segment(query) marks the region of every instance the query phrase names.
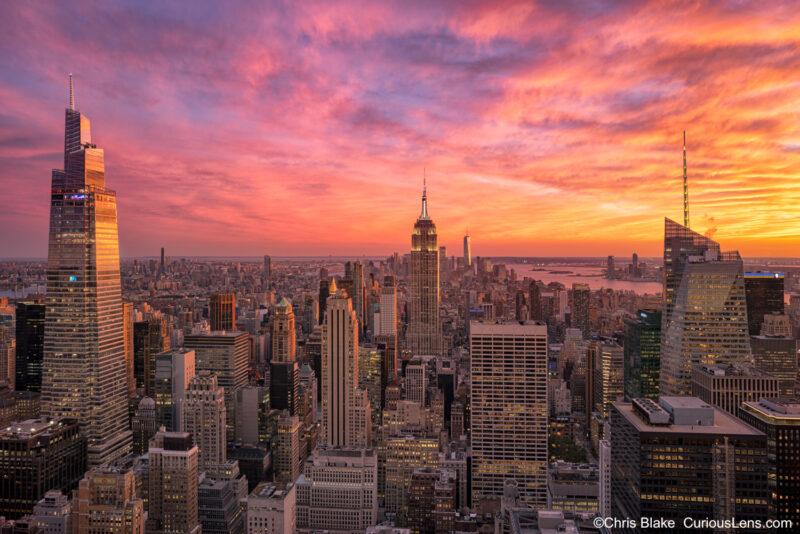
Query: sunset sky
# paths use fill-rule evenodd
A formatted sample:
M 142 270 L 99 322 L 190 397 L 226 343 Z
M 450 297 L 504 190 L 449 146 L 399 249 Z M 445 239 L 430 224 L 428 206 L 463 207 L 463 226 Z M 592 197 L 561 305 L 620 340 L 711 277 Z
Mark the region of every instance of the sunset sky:
M 682 219 L 682 129 L 687 130 L 692 228 L 750 256 L 800 256 L 800 10 L 795 2 L 613 2 L 609 1 L 477 2 L 472 1 L 179 3 L 131 2 L 2 2 L 0 14 L 0 257 L 46 257 L 51 169 L 62 165 L 64 109 L 68 102 L 68 72 L 75 76 L 76 107 L 92 120 L 92 140 L 105 150 L 107 185 L 117 190 L 122 256 L 156 255 L 163 245 L 169 255 L 378 255 L 409 251 L 412 226 L 419 213 L 423 171 L 427 175 L 430 213 L 449 252 L 459 254 L 464 229 L 469 226 L 475 255 L 660 255 L 664 216 Z

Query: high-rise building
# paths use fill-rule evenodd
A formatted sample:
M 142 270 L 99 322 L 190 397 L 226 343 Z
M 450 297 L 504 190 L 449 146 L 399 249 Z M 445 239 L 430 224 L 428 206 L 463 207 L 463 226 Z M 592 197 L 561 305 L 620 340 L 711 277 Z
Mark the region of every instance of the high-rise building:
M 203 371 L 208 371 L 216 375 L 219 385 L 224 388 L 227 427 L 226 440 L 233 441 L 235 434 L 235 405 L 236 391 L 248 384 L 248 374 L 250 343 L 249 334 L 245 332 L 222 331 L 213 331 L 205 334 L 187 335 L 184 339 L 184 348 L 195 351 L 196 356 L 195 365 L 196 373 Z
M 375 342 L 383 352 L 384 356 L 381 372 L 381 392 L 385 389 L 386 385 L 397 378 L 397 350 L 398 346 L 397 335 L 397 295 L 395 277 L 391 275 L 384 276 L 384 282 L 379 291 L 380 300 L 379 309 L 379 317 L 376 321 L 375 336 Z
M 269 255 L 264 255 L 264 276 L 268 279 L 272 278 L 271 261 L 271 256 Z
M 382 367 L 384 359 L 384 355 L 382 351 L 373 346 L 361 346 L 359 349 L 359 386 L 367 392 L 371 410 L 372 424 L 374 428 L 380 426 L 382 399 Z
M 270 397 L 269 390 L 263 386 L 247 386 L 238 390 L 236 396 L 236 405 L 235 414 L 236 418 L 235 429 L 235 440 L 246 445 L 265 445 L 261 436 L 265 418 L 270 409 Z
M 378 517 L 377 482 L 377 458 L 373 449 L 346 448 L 332 448 L 322 447 L 314 450 L 306 462 L 303 472 L 296 481 L 297 501 L 297 532 L 313 532 L 324 530 L 334 533 L 345 532 L 351 533 L 365 531 L 368 527 L 376 524 Z
M 455 472 L 439 469 L 421 468 L 415 470 L 412 474 L 409 486 L 408 509 L 408 517 L 406 523 L 412 532 L 422 534 L 436 534 L 440 532 L 451 532 L 455 513 L 456 497 Z
M 13 390 L 16 378 L 15 368 L 16 362 L 16 342 L 11 335 L 8 327 L 4 326 L 0 326 L 0 381 L 5 381 L 9 388 Z
M 407 364 L 405 371 L 405 385 L 406 399 L 416 402 L 423 406 L 425 405 L 427 382 L 426 364 L 421 361 L 413 361 Z
M 607 279 L 611 280 L 616 277 L 616 270 L 614 256 L 610 254 L 607 259 Z
M 532 280 L 529 285 L 528 303 L 529 319 L 533 321 L 542 321 L 545 319 L 542 306 L 541 293 L 539 286 L 539 282 L 536 280 Z
M 603 419 L 607 418 L 612 402 L 619 401 L 623 397 L 624 381 L 624 355 L 623 348 L 615 343 L 609 342 L 594 342 L 590 343 L 589 351 L 596 351 L 593 394 L 594 394 L 594 411 L 599 413 Z
M 41 391 L 42 377 L 42 366 L 44 350 L 45 304 L 39 301 L 22 301 L 16 303 L 16 358 L 15 371 L 16 375 L 15 390 Z
M 769 514 L 771 518 L 782 520 L 790 520 L 796 525 L 800 520 L 800 464 L 797 460 L 800 455 L 800 432 L 800 398 L 763 398 L 758 401 L 744 402 L 738 414 L 740 418 L 746 423 L 766 434 L 767 438 L 768 474 L 768 492 L 771 496 Z
M 140 455 L 147 453 L 149 442 L 156 433 L 158 429 L 156 415 L 156 405 L 154 400 L 149 397 L 142 397 L 134 413 L 132 420 L 133 444 L 133 454 Z
M 570 310 L 571 314 L 570 319 L 572 328 L 580 329 L 583 335 L 584 339 L 589 339 L 591 334 L 590 325 L 590 288 L 587 284 L 579 283 L 573 283 L 572 292 L 572 306 Z
M 210 296 L 209 305 L 209 311 L 210 327 L 212 331 L 231 331 L 236 329 L 236 306 L 234 294 L 215 294 Z
M 742 365 L 728 365 L 698 364 L 692 368 L 692 395 L 737 417 L 743 401 L 757 401 L 764 397 L 777 397 L 779 393 L 779 380 L 775 377 L 753 367 Z
M 323 278 L 322 275 L 319 284 L 319 294 L 318 298 L 319 306 L 319 324 L 322 325 L 325 315 L 325 311 L 327 303 L 327 299 L 331 293 L 330 288 L 331 281 L 327 278 L 327 273 Z
M 363 340 L 365 319 L 365 297 L 364 274 L 364 268 L 362 262 L 356 260 L 346 262 L 345 267 L 345 278 L 351 282 L 352 286 L 352 291 L 348 291 L 350 297 L 359 323 L 359 337 Z
M 547 326 L 539 322 L 473 322 L 471 326 L 470 351 L 472 386 L 471 398 L 472 472 L 473 505 L 482 498 L 502 496 L 504 479 L 512 478 L 518 480 L 521 499 L 531 505 L 546 505 L 547 429 Z
M 196 359 L 195 352 L 184 348 L 167 351 L 155 356 L 155 383 L 153 392 L 156 412 L 156 419 L 158 427 L 164 426 L 167 431 L 179 431 L 181 427 L 181 405 L 190 382 L 195 375 L 195 363 Z
M 386 510 L 402 520 L 407 517 L 408 509 L 408 492 L 413 472 L 417 469 L 424 468 L 437 468 L 439 460 L 439 444 L 437 438 L 408 435 L 387 436 L 381 447 L 381 456 L 385 456 L 383 482 L 385 497 L 385 504 Z
M 408 330 L 406 334 L 406 348 L 416 355 L 439 355 L 442 349 L 442 334 L 439 313 L 439 303 L 440 297 L 438 247 L 436 226 L 429 217 L 427 209 L 427 195 L 424 187 L 422 198 L 422 211 L 414 226 L 411 249 L 409 320 Z
M 218 385 L 217 377 L 208 371 L 201 371 L 190 380 L 182 406 L 181 430 L 192 437 L 199 450 L 199 463 L 201 470 L 221 464 L 226 461 L 226 418 L 225 399 L 222 387 Z
M 673 294 L 674 300 L 672 312 L 666 322 L 662 322 L 660 386 L 659 390 L 662 395 L 691 395 L 691 371 L 694 364 L 748 364 L 751 360 L 744 286 L 742 271 L 742 262 L 737 253 L 726 253 L 720 260 L 716 252 L 706 252 L 705 256 L 692 256 L 686 259 L 680 278 L 681 282 Z
M 662 317 L 662 334 L 669 322 L 676 301 L 678 290 L 682 283 L 683 272 L 690 256 L 703 256 L 707 252 L 720 254 L 720 245 L 709 238 L 690 230 L 687 226 L 681 225 L 665 217 L 663 287 L 664 307 Z
M 49 490 L 44 496 L 34 507 L 31 522 L 36 528 L 40 528 L 46 534 L 72 534 L 71 509 L 72 504 L 69 498 L 60 491 L 56 490 Z
M 760 334 L 765 315 L 776 313 L 780 314 L 784 313 L 784 274 L 769 272 L 749 272 L 744 274 L 744 281 L 746 296 L 749 335 L 754 336 Z
M 589 512 L 596 512 L 599 508 L 599 499 L 600 471 L 597 465 L 589 464 L 580 464 L 568 463 L 561 460 L 551 463 L 548 472 L 548 509 L 559 510 L 572 513 Z
M 165 248 L 161 246 L 160 253 L 160 262 L 159 273 L 163 274 L 166 272 L 165 257 Z
M 334 282 L 331 288 L 333 294 L 328 298 L 322 332 L 322 422 L 321 441 L 326 444 L 337 446 L 365 447 L 370 444 L 371 426 L 367 392 L 358 388 L 358 345 L 357 320 L 350 298 L 336 287 Z
M 463 239 L 463 259 L 465 267 L 469 270 L 472 266 L 471 247 L 471 240 L 468 229 Z
M 251 492 L 247 499 L 247 534 L 295 534 L 297 525 L 296 518 L 297 499 L 296 488 L 294 484 L 287 485 L 285 489 L 279 489 L 270 483 L 261 483 Z
M 170 336 L 166 316 L 160 313 L 152 313 L 143 321 L 134 322 L 133 329 L 134 375 L 136 382 L 136 387 L 144 390 L 144 395 L 153 396 L 155 376 L 155 359 L 156 355 L 170 349 Z
M 677 526 L 683 526 L 688 505 L 694 518 L 750 520 L 764 521 L 767 516 L 769 494 L 767 483 L 767 448 L 766 435 L 729 414 L 694 397 L 662 397 L 659 404 L 650 399 L 633 399 L 632 403 L 615 402 L 611 412 L 611 489 L 613 517 L 635 518 L 648 517 L 675 520 Z
M 798 373 L 798 342 L 796 338 L 789 336 L 767 335 L 755 335 L 750 337 L 750 343 L 754 366 L 758 369 L 776 377 L 780 383 L 780 397 L 792 397 L 796 394 L 800 377 Z
M 135 473 L 131 466 L 123 463 L 116 463 L 111 465 L 94 469 L 86 473 L 73 495 L 71 522 L 75 533 L 113 532 L 123 534 L 145 534 L 144 504 L 142 498 L 137 498 Z
M 245 528 L 244 507 L 235 491 L 235 486 L 228 480 L 217 480 L 208 476 L 199 481 L 198 492 L 198 515 L 203 534 L 244 534 Z
M 134 371 L 134 343 L 133 339 L 134 331 L 134 322 L 133 303 L 129 302 L 123 302 L 123 331 L 124 343 L 125 365 L 127 392 L 129 398 L 135 396 L 136 390 L 136 383 Z
M 22 421 L 0 430 L 0 515 L 10 519 L 15 519 L 31 513 L 34 507 L 47 491 L 52 489 L 67 492 L 75 488 L 85 472 L 87 463 L 87 439 L 80 433 L 78 420 L 70 418 L 60 418 L 51 420 L 43 419 Z
M 296 342 L 295 317 L 291 305 L 284 296 L 275 307 L 272 319 L 271 339 L 272 345 L 272 362 L 275 363 L 295 362 Z
M 278 419 L 276 445 L 273 450 L 273 454 L 275 479 L 280 482 L 287 483 L 294 482 L 300 474 L 300 435 L 302 427 L 299 416 L 291 416 L 285 411 L 283 416 Z
M 89 465 L 104 465 L 130 452 L 131 442 L 127 407 L 125 362 L 116 203 L 116 192 L 106 187 L 103 151 L 91 143 L 89 120 L 74 108 L 73 98 L 65 115 L 64 170 L 53 170 L 48 258 L 42 389 L 42 414 L 52 417 L 73 417 L 78 419 L 88 440 Z
M 661 328 L 662 319 L 660 311 L 650 309 L 638 310 L 634 318 L 625 318 L 624 341 L 624 394 L 626 399 L 641 397 L 656 399 L 658 394 L 660 366 Z
M 149 452 L 148 493 L 148 511 L 147 530 L 164 533 L 182 533 L 193 534 L 201 532 L 198 509 L 198 495 L 199 455 L 197 445 L 193 444 L 191 435 L 185 432 L 159 432 L 150 443 Z

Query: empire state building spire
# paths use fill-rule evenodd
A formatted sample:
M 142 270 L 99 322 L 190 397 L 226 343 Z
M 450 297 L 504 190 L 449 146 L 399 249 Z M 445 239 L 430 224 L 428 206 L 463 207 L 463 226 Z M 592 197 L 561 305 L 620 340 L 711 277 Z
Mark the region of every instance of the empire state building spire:
M 429 220 L 427 208 L 427 202 L 426 183 L 426 179 L 424 176 L 423 183 L 422 206 L 421 214 L 420 216 L 420 220 Z

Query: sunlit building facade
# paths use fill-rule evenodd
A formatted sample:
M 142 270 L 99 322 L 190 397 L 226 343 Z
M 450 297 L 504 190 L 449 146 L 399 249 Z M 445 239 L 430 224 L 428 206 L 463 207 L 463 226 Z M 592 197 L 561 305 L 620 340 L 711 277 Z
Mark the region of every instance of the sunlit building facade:
M 547 384 L 547 326 L 540 322 L 472 322 L 471 327 L 470 345 L 472 388 L 471 396 L 472 478 L 473 505 L 484 497 L 502 497 L 504 480 L 512 478 L 518 482 L 521 499 L 531 505 L 545 506 L 547 501 L 547 421 L 548 413 Z
M 73 417 L 78 419 L 88 440 L 89 466 L 103 465 L 130 452 L 132 440 L 127 407 L 127 385 L 120 277 L 116 192 L 106 187 L 103 150 L 91 143 L 90 121 L 75 109 L 72 97 L 65 121 L 64 170 L 53 170 L 52 177 L 42 384 L 42 414 L 51 417 Z

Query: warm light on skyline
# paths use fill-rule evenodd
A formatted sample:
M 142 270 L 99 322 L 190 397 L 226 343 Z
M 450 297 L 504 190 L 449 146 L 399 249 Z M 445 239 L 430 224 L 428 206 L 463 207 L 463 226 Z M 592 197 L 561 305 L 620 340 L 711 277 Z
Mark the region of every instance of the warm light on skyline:
M 746 256 L 798 256 L 800 252 L 800 128 L 800 13 L 794 4 L 674 2 L 653 3 L 557 2 L 354 2 L 347 8 L 326 2 L 253 3 L 247 6 L 121 2 L 76 5 L 8 2 L 0 6 L 0 97 L 4 104 L 0 117 L 0 257 L 46 257 L 51 169 L 63 164 L 64 109 L 68 104 L 68 72 L 74 73 L 76 108 L 92 119 L 93 141 L 105 150 L 107 184 L 118 193 L 121 256 L 156 255 L 163 245 L 169 255 L 373 255 L 409 252 L 412 227 L 419 214 L 423 169 L 427 169 L 429 211 L 448 254 L 460 255 L 465 227 L 470 229 L 474 255 L 660 256 L 664 216 L 682 221 L 682 131 L 686 129 L 691 228 Z

